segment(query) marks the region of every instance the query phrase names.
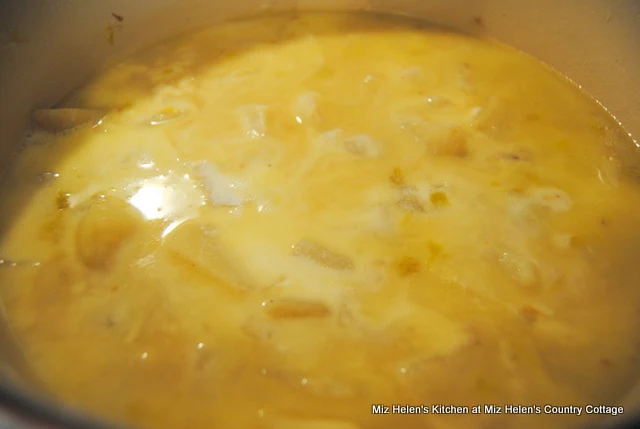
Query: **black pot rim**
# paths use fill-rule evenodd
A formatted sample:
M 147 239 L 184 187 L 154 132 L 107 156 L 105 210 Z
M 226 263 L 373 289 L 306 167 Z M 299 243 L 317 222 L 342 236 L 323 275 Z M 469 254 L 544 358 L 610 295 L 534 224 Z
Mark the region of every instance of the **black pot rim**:
M 57 406 L 52 402 L 44 400 L 28 393 L 14 384 L 0 381 L 0 410 L 6 410 L 21 423 L 23 422 L 35 425 L 34 429 L 41 425 L 54 425 L 54 429 L 127 429 L 127 428 L 111 423 L 104 422 L 92 417 L 83 414 L 74 409 L 63 406 Z M 26 429 L 30 426 L 25 426 Z

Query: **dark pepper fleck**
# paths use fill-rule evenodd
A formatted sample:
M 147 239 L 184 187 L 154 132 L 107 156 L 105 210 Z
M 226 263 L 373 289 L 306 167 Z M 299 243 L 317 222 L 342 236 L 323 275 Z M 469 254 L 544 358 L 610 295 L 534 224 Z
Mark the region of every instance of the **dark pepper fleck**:
M 479 16 L 475 16 L 473 20 L 474 24 L 482 28 L 486 28 L 483 18 Z
M 606 358 L 602 358 L 599 362 L 603 367 L 610 368 L 614 366 L 615 366 L 611 359 Z

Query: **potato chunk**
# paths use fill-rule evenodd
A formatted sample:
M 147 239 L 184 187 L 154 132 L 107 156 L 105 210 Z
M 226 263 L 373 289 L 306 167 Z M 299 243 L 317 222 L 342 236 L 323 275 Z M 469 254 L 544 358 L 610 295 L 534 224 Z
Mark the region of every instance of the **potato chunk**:
M 163 247 L 177 265 L 183 267 L 194 275 L 205 278 L 209 282 L 229 286 L 232 291 L 244 290 L 249 283 L 240 270 L 234 260 L 222 244 L 213 225 L 192 220 L 181 224 L 164 239 Z
M 134 208 L 121 199 L 113 197 L 107 197 L 92 204 L 79 222 L 76 233 L 76 246 L 79 257 L 86 267 L 93 269 L 101 269 L 106 267 L 125 241 L 129 239 L 142 225 L 143 219 L 140 213 Z

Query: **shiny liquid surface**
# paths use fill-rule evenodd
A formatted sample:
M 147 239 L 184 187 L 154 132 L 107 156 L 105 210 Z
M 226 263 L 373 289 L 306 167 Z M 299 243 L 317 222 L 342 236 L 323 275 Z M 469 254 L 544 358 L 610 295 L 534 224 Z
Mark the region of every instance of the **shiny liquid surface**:
M 636 264 L 640 246 L 640 192 L 635 145 L 601 107 L 568 82 L 531 58 L 494 43 L 423 27 L 413 22 L 368 15 L 311 14 L 264 17 L 215 27 L 165 43 L 113 67 L 67 99 L 60 110 L 41 111 L 3 191 L 0 292 L 7 317 L 34 372 L 57 398 L 98 416 L 144 428 L 376 429 L 381 428 L 560 428 L 581 426 L 600 416 L 547 414 L 543 406 L 615 406 L 637 378 L 640 353 L 640 270 Z M 373 404 L 429 406 L 429 414 L 373 414 Z M 485 414 L 484 404 L 540 406 L 541 414 Z M 469 413 L 446 414 L 431 405 L 469 406 Z

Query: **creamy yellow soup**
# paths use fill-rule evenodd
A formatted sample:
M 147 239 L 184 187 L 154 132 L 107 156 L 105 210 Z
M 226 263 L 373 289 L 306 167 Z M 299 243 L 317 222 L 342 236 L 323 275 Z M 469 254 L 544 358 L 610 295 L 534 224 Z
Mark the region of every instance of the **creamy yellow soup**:
M 640 352 L 640 266 L 640 189 L 636 145 L 598 104 L 562 77 L 531 58 L 496 43 L 429 28 L 414 22 L 363 14 L 304 14 L 263 17 L 225 24 L 174 40 L 128 58 L 67 98 L 58 108 L 34 112 L 35 124 L 3 190 L 0 290 L 7 318 L 34 373 L 57 399 L 96 416 L 142 428 L 344 429 L 573 428 L 622 411 L 616 407 L 638 377 Z M 486 405 L 503 407 L 500 415 Z

